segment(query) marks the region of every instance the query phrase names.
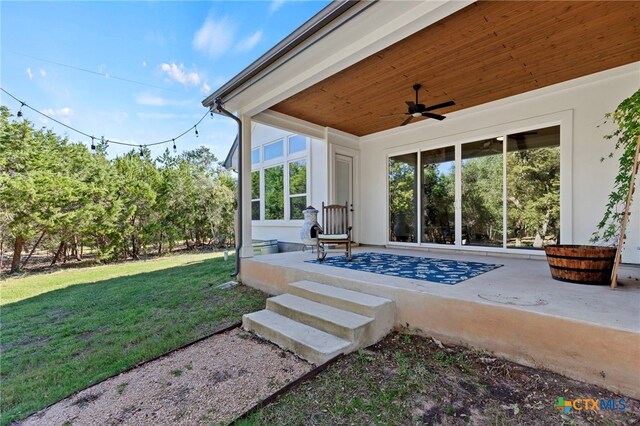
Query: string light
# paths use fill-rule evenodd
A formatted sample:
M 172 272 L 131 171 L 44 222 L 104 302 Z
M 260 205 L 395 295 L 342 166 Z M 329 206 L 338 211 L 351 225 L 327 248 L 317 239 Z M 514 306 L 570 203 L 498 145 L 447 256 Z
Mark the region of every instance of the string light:
M 0 90 L 21 104 L 20 108 L 17 114 L 18 117 L 23 117 L 22 107 L 25 107 L 66 128 L 72 131 L 91 139 L 92 141 L 91 149 L 95 149 L 95 145 L 94 142 L 95 136 L 80 130 L 64 123 L 32 107 L 19 99 L 4 89 L 0 87 Z M 155 142 L 144 144 L 144 148 L 154 146 L 170 143 L 173 143 L 174 151 L 176 148 L 175 140 L 184 136 L 192 130 L 195 130 L 196 137 L 198 137 L 197 125 L 200 124 L 210 112 L 212 118 L 213 116 L 213 111 L 209 109 L 200 119 L 196 124 L 180 134 L 172 138 Z M 104 135 L 101 139 L 103 146 L 105 143 L 140 148 L 140 157 L 144 156 L 142 149 L 143 145 L 139 144 L 123 142 L 109 139 L 105 140 Z

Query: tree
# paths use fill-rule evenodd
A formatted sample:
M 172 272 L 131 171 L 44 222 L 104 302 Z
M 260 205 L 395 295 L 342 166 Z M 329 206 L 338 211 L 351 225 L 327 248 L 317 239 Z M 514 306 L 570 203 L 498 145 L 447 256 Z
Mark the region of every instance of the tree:
M 46 129 L 36 130 L 28 120 L 11 121 L 9 110 L 3 106 L 0 111 L 0 251 L 7 244 L 13 244 L 12 273 L 20 269 L 41 244 L 53 253 L 53 263 L 72 257 L 81 260 L 83 246 L 96 248 L 96 260 L 103 261 L 124 258 L 137 258 L 153 247 L 161 254 L 167 245 L 170 251 L 181 240 L 188 246 L 205 244 L 228 245 L 233 237 L 235 180 L 220 165 L 208 148 L 201 147 L 176 156 L 167 151 L 154 161 L 148 149 L 143 149 L 142 156 L 135 150 L 111 160 L 107 158 L 107 143 L 98 142 L 95 153 L 91 153 L 84 144 L 71 142 Z M 21 266 L 22 255 L 28 248 L 29 256 Z

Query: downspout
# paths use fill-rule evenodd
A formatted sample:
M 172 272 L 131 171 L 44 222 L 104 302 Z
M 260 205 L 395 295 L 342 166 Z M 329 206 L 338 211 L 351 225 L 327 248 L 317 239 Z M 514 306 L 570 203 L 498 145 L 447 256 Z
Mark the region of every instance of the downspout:
M 237 122 L 238 126 L 238 234 L 236 237 L 236 246 L 235 271 L 230 275 L 233 277 L 237 277 L 240 272 L 240 254 L 243 244 L 243 188 L 242 165 L 242 145 L 243 141 L 242 134 L 242 121 L 237 117 L 223 107 L 221 98 L 215 98 L 215 107 L 218 112 L 219 113 L 231 118 Z

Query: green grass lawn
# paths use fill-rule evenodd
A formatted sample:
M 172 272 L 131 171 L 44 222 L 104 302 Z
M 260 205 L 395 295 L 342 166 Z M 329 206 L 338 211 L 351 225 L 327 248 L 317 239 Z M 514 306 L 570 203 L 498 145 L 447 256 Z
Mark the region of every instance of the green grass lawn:
M 134 262 L 7 279 L 0 283 L 1 300 L 0 315 L 0 345 L 2 360 L 0 365 L 1 393 L 1 425 L 20 419 L 45 406 L 141 362 L 197 339 L 241 319 L 242 314 L 263 308 L 266 294 L 240 285 L 228 290 L 217 289 L 215 285 L 228 281 L 233 267 L 233 257 L 225 263 L 220 255 L 209 253 L 173 256 L 145 262 Z

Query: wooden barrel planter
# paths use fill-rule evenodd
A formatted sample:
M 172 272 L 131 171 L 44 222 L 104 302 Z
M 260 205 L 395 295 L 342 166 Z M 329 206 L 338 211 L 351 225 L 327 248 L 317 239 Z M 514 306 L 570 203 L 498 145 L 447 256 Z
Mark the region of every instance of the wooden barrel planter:
M 616 247 L 604 247 L 580 245 L 551 245 L 545 247 L 545 251 L 548 263 L 550 267 L 552 277 L 557 280 L 576 283 L 593 284 L 609 284 L 611 280 L 611 276 L 616 253 Z

